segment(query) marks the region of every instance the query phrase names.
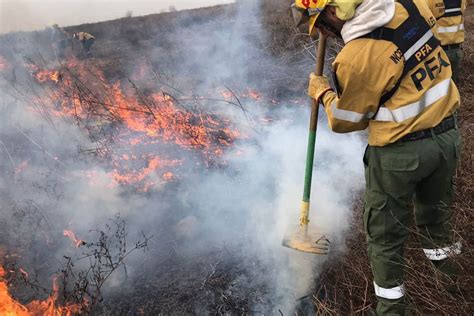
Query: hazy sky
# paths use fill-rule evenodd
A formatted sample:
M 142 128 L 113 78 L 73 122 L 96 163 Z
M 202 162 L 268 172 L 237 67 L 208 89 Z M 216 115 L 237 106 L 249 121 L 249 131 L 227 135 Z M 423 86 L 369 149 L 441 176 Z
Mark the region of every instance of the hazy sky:
M 134 16 L 158 13 L 163 10 L 167 10 L 172 6 L 178 9 L 194 8 L 232 2 L 232 0 L 119 0 L 0 0 L 0 34 L 14 30 L 28 30 L 41 29 L 49 25 L 56 23 L 62 26 L 73 25 L 89 22 L 93 22 L 107 20 L 125 16 L 126 12 L 132 11 Z

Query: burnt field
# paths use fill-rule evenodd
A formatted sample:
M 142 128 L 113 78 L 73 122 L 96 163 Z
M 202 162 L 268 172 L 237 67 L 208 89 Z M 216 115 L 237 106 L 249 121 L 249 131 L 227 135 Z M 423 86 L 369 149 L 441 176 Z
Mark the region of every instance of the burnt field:
M 97 37 L 88 59 L 81 54 L 81 47 L 73 42 L 60 55 L 51 29 L 25 33 L 11 33 L 0 36 L 0 229 L 0 314 L 43 315 L 270 314 L 364 314 L 375 302 L 362 226 L 363 154 L 365 134 L 336 135 L 328 131 L 322 114 L 317 142 L 313 196 L 312 220 L 327 228 L 332 237 L 332 251 L 327 259 L 297 254 L 280 246 L 286 227 L 297 222 L 303 181 L 308 117 L 306 90 L 308 73 L 314 68 L 314 44 L 292 26 L 286 1 L 264 1 L 123 19 L 63 28 L 68 34 L 83 30 Z M 407 247 L 407 289 L 415 314 L 472 314 L 473 274 L 473 130 L 473 11 L 471 7 L 466 17 L 467 34 L 460 88 L 463 100 L 459 123 L 464 137 L 463 154 L 456 179 L 455 233 L 464 246 L 459 258 L 465 295 L 456 298 L 444 293 L 434 271 L 419 248 L 414 231 Z M 332 42 L 328 52 L 329 62 L 340 45 Z

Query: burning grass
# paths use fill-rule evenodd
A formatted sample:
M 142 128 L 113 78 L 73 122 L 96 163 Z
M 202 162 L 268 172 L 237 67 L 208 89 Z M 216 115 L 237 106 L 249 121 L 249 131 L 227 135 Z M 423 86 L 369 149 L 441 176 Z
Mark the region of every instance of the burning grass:
M 106 78 L 101 62 L 86 62 L 72 57 L 58 68 L 52 70 L 27 60 L 23 66 L 40 87 L 34 97 L 27 96 L 25 100 L 38 115 L 52 124 L 52 117 L 61 117 L 69 120 L 87 131 L 90 137 L 101 147 L 83 150 L 109 161 L 111 184 L 135 185 L 146 192 L 160 181 L 169 181 L 176 178 L 175 170 L 186 161 L 186 152 L 198 153 L 202 160 L 193 162 L 209 167 L 217 166 L 223 162 L 219 161 L 225 150 L 233 147 L 235 142 L 246 137 L 233 126 L 230 120 L 204 110 L 203 102 L 219 102 L 241 107 L 240 101 L 231 90 L 225 92 L 222 99 L 193 96 L 177 98 L 162 91 L 155 91 L 158 87 L 149 87 L 140 90 L 131 79 L 113 82 Z M 154 152 L 158 148 L 169 147 L 170 151 L 168 155 L 157 156 Z M 153 69 L 140 69 L 139 81 L 152 73 Z M 161 180 L 150 180 L 150 175 L 158 171 L 161 173 Z M 242 97 L 257 99 L 261 96 L 252 91 Z
M 81 170 L 90 187 L 103 190 L 103 175 L 97 172 L 97 166 L 104 168 L 109 182 L 105 187 L 112 191 L 119 186 L 123 194 L 162 197 L 165 186 L 173 187 L 186 179 L 186 173 L 193 168 L 204 170 L 225 169 L 225 155 L 247 136 L 232 122 L 232 115 L 238 112 L 250 123 L 256 118 L 248 114 L 244 101 L 267 102 L 254 88 L 245 88 L 239 93 L 222 84 L 205 96 L 200 96 L 171 83 L 145 56 L 131 76 L 124 76 L 122 70 L 125 66 L 110 55 L 100 58 L 100 52 L 95 51 L 95 57 L 88 60 L 77 58 L 71 50 L 60 60 L 54 53 L 54 43 L 33 43 L 33 52 L 17 58 L 10 50 L 2 45 L 1 54 L 0 83 L 8 96 L 7 102 L 27 109 L 28 114 L 57 131 L 57 122 L 67 122 L 86 134 L 91 148 L 78 148 L 76 158 L 48 152 L 40 135 L 18 125 L 13 126 L 16 132 L 1 138 L 2 153 L 9 157 L 9 163 L 0 165 L 0 173 L 10 177 L 14 169 L 15 185 L 46 160 L 46 175 L 42 174 L 43 179 L 33 184 L 45 201 L 31 207 L 31 213 L 15 203 L 19 201 L 0 191 L 1 205 L 6 205 L 14 227 L 10 230 L 3 230 L 10 223 L 5 219 L 0 226 L 6 235 L 0 241 L 18 254 L 5 262 L 0 257 L 0 264 L 9 271 L 1 276 L 3 302 L 8 303 L 9 312 L 32 314 L 67 315 L 100 310 L 103 301 L 101 289 L 113 271 L 125 267 L 123 262 L 129 253 L 125 251 L 124 231 L 101 233 L 97 243 L 85 242 L 84 231 L 78 234 L 66 224 L 58 228 L 60 218 L 37 217 L 57 214 L 45 209 L 62 199 L 56 175 L 60 173 L 69 173 L 70 159 L 75 163 L 83 159 L 93 162 L 90 170 Z M 55 248 L 63 247 L 56 239 L 59 235 L 70 241 L 60 259 L 65 261 L 50 290 L 43 284 L 52 275 L 46 265 L 54 260 Z M 233 297 L 221 295 L 222 304 L 216 300 L 215 309 L 247 311 L 239 306 L 245 299 L 235 302 Z M 206 288 L 221 281 L 214 281 L 214 275 L 224 280 L 223 287 L 229 286 L 234 275 L 213 272 L 198 288 Z M 179 209 L 169 213 L 171 219 L 162 221 L 165 230 L 172 230 L 172 224 L 184 212 Z M 120 236 L 118 254 L 113 255 L 107 242 L 110 234 L 114 237 Z M 26 276 L 20 271 L 34 271 L 31 276 L 38 274 L 38 278 L 24 277 L 24 283 L 11 281 L 14 276 Z M 13 36 L 7 35 L 1 40 L 19 43 Z M 17 262 L 27 262 L 27 266 L 13 269 Z M 10 242 L 13 232 L 18 233 L 18 242 Z M 72 255 L 80 252 L 84 255 L 76 261 Z M 146 242 L 136 244 L 134 249 L 144 248 Z M 37 162 L 31 151 L 41 153 Z M 134 57 L 136 51 L 122 53 Z M 77 267 L 88 261 L 83 270 Z M 170 188 L 168 195 L 177 195 Z M 46 38 L 44 32 L 36 35 Z
M 0 267 L 0 313 L 3 315 L 15 315 L 19 316 L 40 315 L 67 315 L 67 316 L 79 314 L 83 311 L 82 307 L 79 305 L 69 304 L 57 307 L 57 301 L 58 299 L 56 294 L 54 294 L 44 301 L 33 301 L 25 305 L 21 304 L 10 295 L 8 289 L 8 284 L 3 280 L 5 273 L 3 267 Z M 55 280 L 53 287 L 53 293 L 58 293 L 58 286 Z
M 64 236 L 70 238 L 77 250 L 74 255 L 68 256 L 64 255 L 61 269 L 52 276 L 52 288 L 45 288 L 38 279 L 35 271 L 31 274 L 20 267 L 16 267 L 14 261 L 9 260 L 5 253 L 0 261 L 0 313 L 8 315 L 17 315 L 21 316 L 34 315 L 66 316 L 100 312 L 103 308 L 103 289 L 105 284 L 113 274 L 117 274 L 120 269 L 126 277 L 127 271 L 124 260 L 137 250 L 146 250 L 151 237 L 144 236 L 130 246 L 127 245 L 127 235 L 125 222 L 118 214 L 102 229 L 98 229 L 88 235 L 92 241 L 86 241 L 78 239 L 73 231 L 64 229 Z M 9 291 L 9 284 L 14 287 L 23 286 L 31 288 L 36 294 L 41 293 L 48 295 L 46 299 L 36 299 L 24 304 L 13 298 Z M 3 265 L 10 265 L 12 267 L 6 272 Z
M 9 284 L 5 278 L 7 273 L 1 265 L 0 267 L 0 314 L 5 315 L 25 316 L 36 315 L 63 315 L 67 316 L 80 314 L 85 311 L 85 304 L 65 303 L 59 303 L 60 299 L 59 298 L 59 282 L 55 276 L 53 280 L 53 285 L 50 296 L 44 300 L 34 300 L 26 304 L 21 304 L 20 302 L 13 298 L 9 291 Z M 20 272 L 27 278 L 29 277 L 21 268 Z M 10 271 L 10 273 L 14 273 L 16 271 Z

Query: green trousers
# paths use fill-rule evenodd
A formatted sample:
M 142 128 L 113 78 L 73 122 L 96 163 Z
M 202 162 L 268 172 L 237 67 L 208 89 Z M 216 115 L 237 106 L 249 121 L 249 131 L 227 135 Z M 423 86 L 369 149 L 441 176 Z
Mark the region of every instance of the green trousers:
M 397 143 L 382 147 L 368 147 L 364 156 L 366 184 L 365 198 L 364 223 L 368 244 L 368 249 L 374 280 L 375 291 L 378 299 L 377 315 L 405 315 L 406 309 L 403 281 L 404 277 L 404 244 L 409 232 L 413 217 L 413 208 L 415 221 L 420 237 L 420 243 L 427 257 L 437 266 L 443 266 L 449 271 L 447 262 L 451 254 L 460 252 L 460 246 L 454 242 L 450 224 L 453 193 L 452 181 L 460 153 L 461 139 L 457 128 L 438 135 L 432 134 L 431 138 L 402 143 Z
M 463 56 L 463 53 L 462 48 L 455 48 L 453 49 L 445 49 L 445 51 L 450 61 L 452 70 L 452 78 L 455 83 L 458 84 L 459 74 L 461 61 Z

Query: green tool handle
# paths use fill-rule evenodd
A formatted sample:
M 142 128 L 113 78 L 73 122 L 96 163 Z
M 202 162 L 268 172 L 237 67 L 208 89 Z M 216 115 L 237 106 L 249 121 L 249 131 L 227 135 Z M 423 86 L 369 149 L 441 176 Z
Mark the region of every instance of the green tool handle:
M 302 225 L 307 225 L 309 222 L 309 205 L 312 181 L 313 167 L 315 148 L 316 134 L 318 117 L 319 107 L 319 102 L 312 98 L 311 110 L 311 114 L 306 162 L 305 177 L 303 199 L 300 221 Z M 317 49 L 317 62 L 315 74 L 319 76 L 323 75 L 327 37 L 321 33 L 319 35 L 319 43 Z

